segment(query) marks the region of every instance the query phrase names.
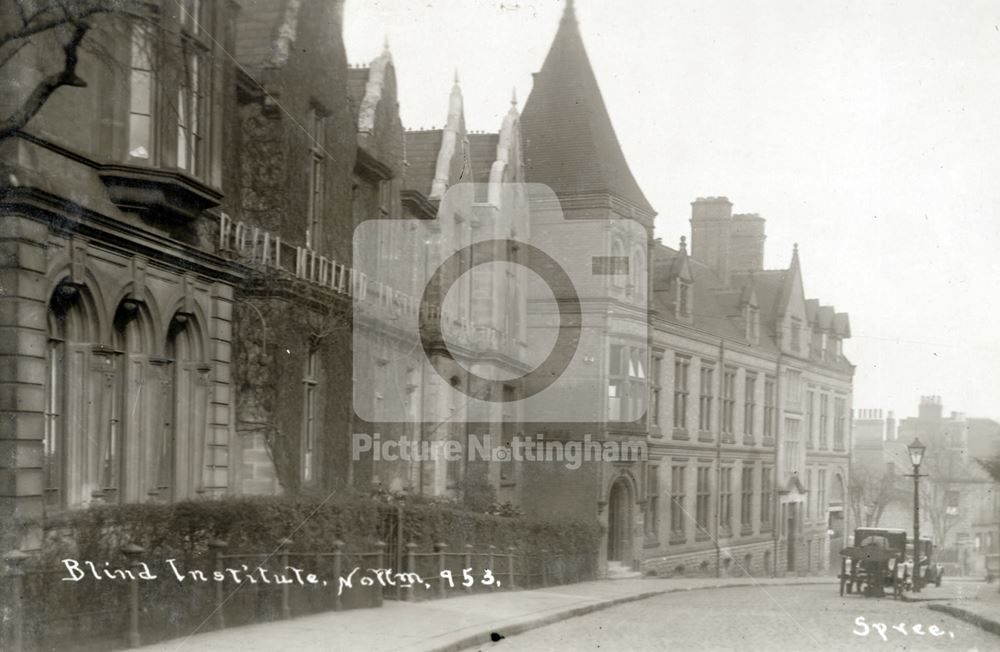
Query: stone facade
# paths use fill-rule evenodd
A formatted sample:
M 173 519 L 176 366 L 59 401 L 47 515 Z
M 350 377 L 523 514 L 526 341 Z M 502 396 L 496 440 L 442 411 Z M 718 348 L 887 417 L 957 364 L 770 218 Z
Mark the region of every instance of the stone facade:
M 842 536 L 853 368 L 840 349 L 850 332 L 847 316 L 804 296 L 798 251 L 787 269 L 763 270 L 764 219 L 735 214 L 724 196 L 693 202 L 692 255 L 653 240 L 654 211 L 632 176 L 604 105 L 570 2 L 522 112 L 514 98 L 495 134 L 467 131 L 460 81 L 442 101 L 445 128 L 406 132 L 399 119 L 395 67 L 388 47 L 367 65 L 348 66 L 342 40 L 342 1 L 261 0 L 246 6 L 213 2 L 204 53 L 211 66 L 201 99 L 182 94 L 202 119 L 197 135 L 167 106 L 143 114 L 144 58 L 121 43 L 118 51 L 133 71 L 55 97 L 25 133 L 0 144 L 3 173 L 3 353 L 2 487 L 6 512 L 36 522 L 48 512 L 103 501 L 171 500 L 228 495 L 375 489 L 452 499 L 482 510 L 507 501 L 528 514 L 597 520 L 608 529 L 599 552 L 602 568 L 630 568 L 659 574 L 808 572 L 825 569 Z M 561 461 L 385 461 L 352 448 L 354 433 L 379 434 L 385 441 L 458 442 L 486 434 L 502 445 L 521 435 L 559 444 L 593 441 L 645 452 L 587 461 L 572 469 Z M 582 327 L 566 382 L 544 402 L 524 401 L 524 376 L 563 315 L 543 301 L 549 294 L 574 306 Z M 559 258 L 575 287 L 542 287 L 526 274 L 527 252 L 517 245 L 488 253 L 504 265 L 478 266 L 469 259 L 427 288 L 423 275 L 472 242 L 525 240 Z M 356 232 L 372 224 L 400 229 L 397 237 L 355 242 Z M 443 307 L 431 322 L 418 310 L 424 292 Z M 89 107 L 85 126 L 67 116 L 71 102 Z M 25 547 L 37 546 L 37 528 L 16 531 Z M 508 191 L 527 183 L 545 187 L 545 194 Z M 237 55 L 238 67 L 213 49 L 219 43 Z M 95 434 L 94 447 L 67 433 Z
M 137 70 L 107 65 L 85 51 L 78 71 L 89 85 L 54 95 L 26 130 L 0 143 L 4 293 L 1 299 L 5 369 L 2 385 L 4 546 L 37 547 L 44 519 L 65 510 L 98 503 L 166 501 L 223 495 L 231 490 L 232 358 L 234 288 L 241 279 L 224 260 L 213 254 L 212 234 L 222 193 L 221 161 L 225 66 L 207 64 L 221 60 L 232 8 L 222 3 L 201 10 L 198 53 L 189 55 L 207 66 L 194 93 L 176 73 L 175 43 L 166 38 L 155 46 L 163 65 L 154 85 L 196 112 L 202 122 L 196 133 L 174 104 L 161 103 L 141 69 L 152 44 L 134 24 L 117 15 L 101 16 L 92 32 L 118 35 L 105 46 Z M 11 65 L 29 77 L 44 58 L 42 39 L 23 48 Z M 187 35 L 192 28 L 174 11 L 159 15 L 162 26 Z M 20 78 L 6 79 L 5 97 L 16 101 Z M 136 93 L 134 104 L 127 102 L 130 82 Z

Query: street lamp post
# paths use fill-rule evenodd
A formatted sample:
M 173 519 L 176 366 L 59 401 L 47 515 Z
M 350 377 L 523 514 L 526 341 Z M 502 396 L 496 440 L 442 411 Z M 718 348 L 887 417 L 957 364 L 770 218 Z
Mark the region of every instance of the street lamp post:
M 913 555 L 913 592 L 920 592 L 920 568 L 919 545 L 920 538 L 919 497 L 919 478 L 922 477 L 919 471 L 926 447 L 920 442 L 918 437 L 907 447 L 913 468 L 914 490 L 914 506 L 913 510 L 914 526 Z

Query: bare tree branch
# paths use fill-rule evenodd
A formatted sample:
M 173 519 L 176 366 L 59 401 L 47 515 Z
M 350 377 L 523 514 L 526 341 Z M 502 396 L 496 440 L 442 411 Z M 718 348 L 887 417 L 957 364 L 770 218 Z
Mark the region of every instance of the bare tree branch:
M 995 482 L 1000 483 L 1000 457 L 990 459 L 977 459 L 977 461 L 982 468 L 988 473 Z
M 0 48 L 14 41 L 25 39 L 40 33 L 55 29 L 70 23 L 77 24 L 84 19 L 99 13 L 106 13 L 114 10 L 109 6 L 99 4 L 78 12 L 71 12 L 66 8 L 60 5 L 60 12 L 56 15 L 37 21 L 33 20 L 38 14 L 30 18 L 28 23 L 18 29 L 0 35 Z
M 26 46 L 30 42 L 26 40 L 20 43 L 9 52 L 0 62 L 0 69 L 16 56 L 18 52 Z
M 20 18 L 23 26 L 30 22 L 24 5 L 23 0 L 15 0 L 15 5 Z
M 62 70 L 46 77 L 38 82 L 31 94 L 14 113 L 0 122 L 0 140 L 7 138 L 24 128 L 27 124 L 41 109 L 49 98 L 55 91 L 64 86 L 79 87 L 86 87 L 86 82 L 76 75 L 79 47 L 90 28 L 89 24 L 85 22 L 75 22 L 73 34 L 64 47 L 64 65 Z

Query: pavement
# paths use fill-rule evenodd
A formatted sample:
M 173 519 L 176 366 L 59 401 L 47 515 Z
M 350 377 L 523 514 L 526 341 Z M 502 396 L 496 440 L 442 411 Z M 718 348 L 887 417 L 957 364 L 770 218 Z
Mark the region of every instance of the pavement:
M 765 578 L 696 578 L 601 580 L 526 591 L 504 591 L 411 603 L 388 601 L 380 608 L 321 613 L 288 620 L 202 633 L 140 648 L 148 652 L 248 652 L 292 649 L 298 652 L 338 649 L 384 652 L 407 650 L 430 652 L 456 651 L 490 642 L 494 634 L 506 637 L 566 619 L 626 603 L 669 593 L 731 587 L 747 587 L 813 584 L 835 584 L 833 577 L 814 577 Z
M 945 577 L 941 587 L 926 587 L 918 594 L 909 594 L 910 601 L 926 601 L 928 609 L 945 613 L 977 626 L 994 634 L 1000 635 L 1000 585 L 972 579 L 952 578 Z

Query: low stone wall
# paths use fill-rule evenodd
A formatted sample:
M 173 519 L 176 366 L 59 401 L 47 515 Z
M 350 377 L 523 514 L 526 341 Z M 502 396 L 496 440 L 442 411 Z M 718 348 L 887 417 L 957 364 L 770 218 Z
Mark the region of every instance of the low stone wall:
M 718 575 L 738 577 L 749 575 L 756 577 L 770 577 L 776 568 L 780 571 L 784 571 L 786 562 L 784 546 L 779 545 L 777 552 L 777 566 L 775 566 L 775 553 L 773 541 L 764 541 L 749 544 L 723 547 L 717 556 L 717 550 L 713 547 L 700 550 L 666 555 L 647 559 L 642 562 L 641 569 L 644 574 L 662 577 L 703 576 L 715 576 L 717 559 L 720 566 Z

